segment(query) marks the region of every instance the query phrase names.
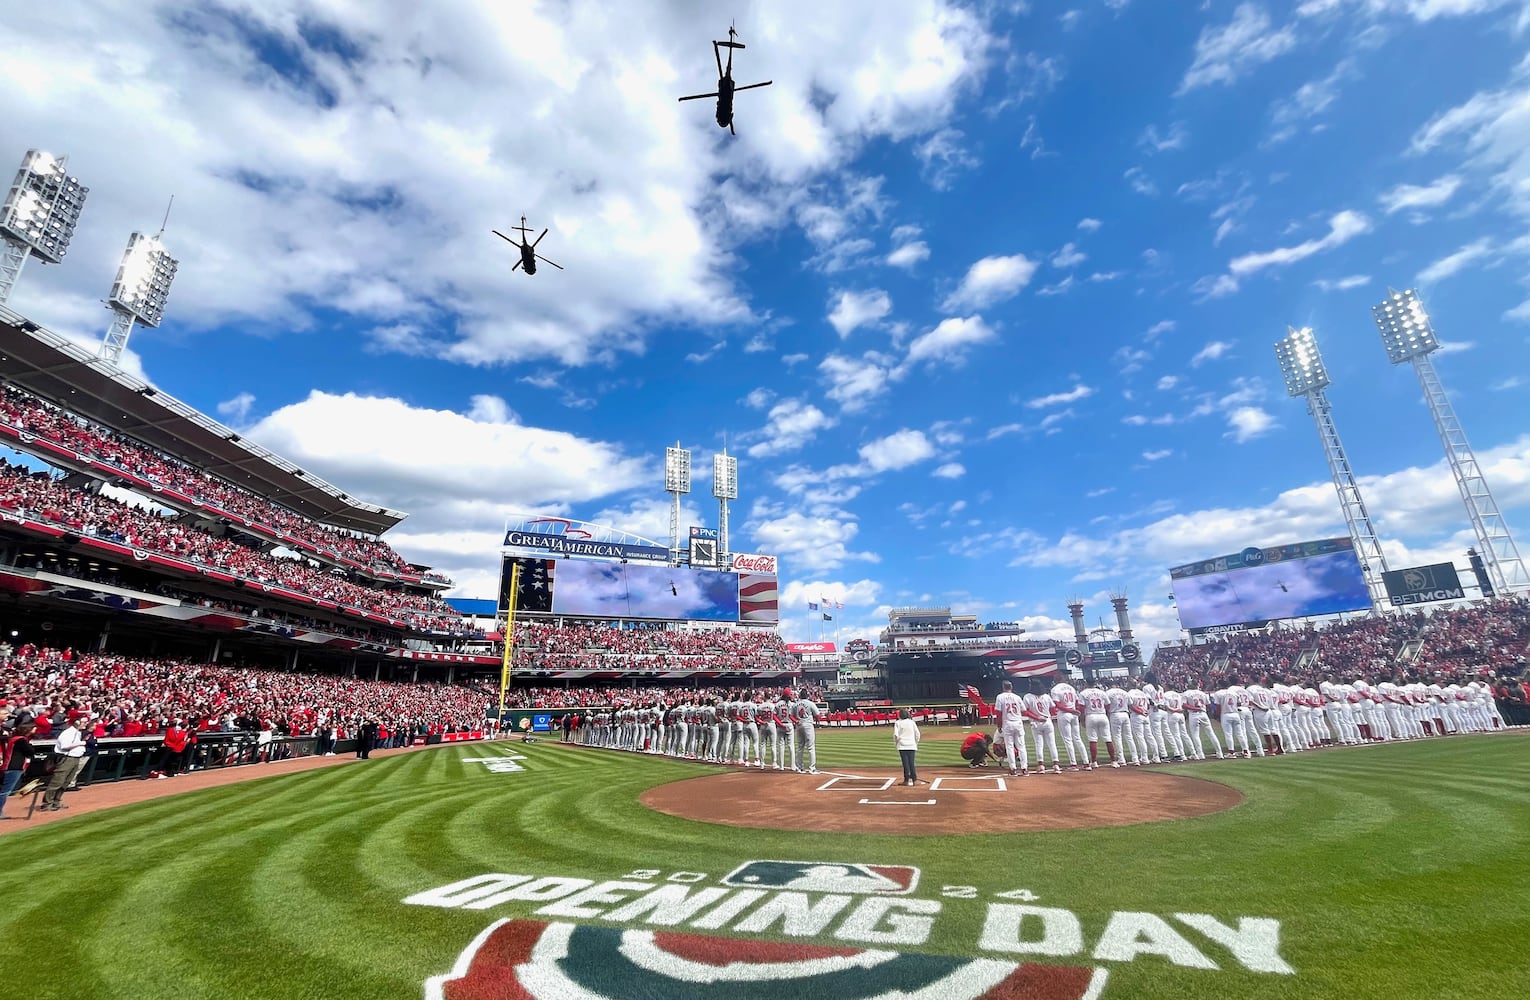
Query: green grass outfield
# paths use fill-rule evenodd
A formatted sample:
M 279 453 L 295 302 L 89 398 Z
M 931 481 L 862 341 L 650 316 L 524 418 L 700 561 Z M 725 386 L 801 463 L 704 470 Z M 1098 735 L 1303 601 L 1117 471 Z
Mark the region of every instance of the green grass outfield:
M 643 879 L 663 883 L 676 873 L 703 873 L 702 887 L 755 858 L 916 866 L 923 872 L 913 898 L 939 902 L 925 941 L 896 951 L 1107 968 L 1106 998 L 1515 998 L 1530 993 L 1530 737 L 1513 733 L 1164 768 L 1231 784 L 1247 796 L 1242 806 L 1207 818 L 1072 832 L 926 838 L 740 830 L 653 814 L 636 801 L 652 785 L 708 772 L 701 766 L 652 757 L 566 748 L 554 741 L 453 746 L 184 794 L 72 819 L 0 839 L 0 962 L 7 996 L 29 998 L 421 998 L 426 978 L 447 972 L 466 945 L 494 919 L 532 917 L 540 902 L 511 902 L 481 910 L 403 904 L 405 897 L 486 872 L 612 880 L 646 869 Z M 1024 956 L 979 949 L 990 905 L 1032 904 L 1072 911 L 1082 930 L 1082 952 L 1066 957 Z M 1152 953 L 1124 962 L 1093 957 L 1107 924 L 1117 912 L 1156 914 L 1217 969 L 1187 967 Z M 1203 913 L 1233 927 L 1241 916 L 1279 921 L 1279 955 L 1294 973 L 1248 972 L 1229 949 L 1172 916 Z M 896 767 L 887 731 L 826 731 L 819 740 L 819 768 Z M 520 773 L 492 773 L 477 757 L 524 754 Z M 955 743 L 926 742 L 922 767 L 956 760 Z M 749 935 L 731 926 L 690 934 L 786 940 L 780 933 Z M 764 772 L 760 795 L 777 795 L 784 778 Z M 778 984 L 775 997 L 801 996 L 791 984 Z

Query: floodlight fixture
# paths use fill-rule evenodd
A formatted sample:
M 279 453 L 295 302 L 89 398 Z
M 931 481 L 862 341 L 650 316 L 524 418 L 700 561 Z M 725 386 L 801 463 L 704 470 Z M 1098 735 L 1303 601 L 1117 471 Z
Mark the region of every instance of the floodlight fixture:
M 1311 328 L 1305 327 L 1299 329 L 1288 327 L 1288 335 L 1273 346 L 1282 372 L 1288 393 L 1292 397 L 1304 396 L 1313 391 L 1326 388 L 1331 382 Z
M 665 492 L 680 494 L 689 494 L 691 487 L 691 450 L 677 447 L 666 447 L 665 476 Z
M 6 301 L 27 260 L 34 256 L 47 263 L 60 263 L 66 254 L 89 190 L 67 173 L 67 158 L 32 149 L 27 152 L 0 209 L 0 251 L 0 304 Z
M 178 269 L 178 262 L 165 250 L 160 235 L 148 236 L 141 232 L 133 232 L 117 273 L 108 301 L 112 307 L 131 313 L 141 325 L 153 328 L 160 325 L 171 285 Z
M 713 497 L 722 500 L 738 500 L 737 465 L 737 458 L 723 453 L 714 456 L 713 483 Z
M 1373 316 L 1380 333 L 1390 362 L 1396 365 L 1430 353 L 1438 348 L 1439 344 L 1428 315 L 1415 290 L 1394 291 L 1389 289 L 1388 299 L 1372 307 Z
M 1499 593 L 1530 591 L 1530 574 L 1496 502 L 1432 360 L 1431 353 L 1440 346 L 1427 313 L 1414 290 L 1398 291 L 1388 288 L 1388 298 L 1372 308 L 1391 364 L 1412 363 L 1473 529 L 1490 581 Z

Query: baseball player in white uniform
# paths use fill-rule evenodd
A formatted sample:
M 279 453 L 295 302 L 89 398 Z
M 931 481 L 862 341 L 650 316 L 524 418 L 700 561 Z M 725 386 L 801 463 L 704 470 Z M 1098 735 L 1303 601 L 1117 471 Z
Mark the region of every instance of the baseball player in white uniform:
M 1031 719 L 1039 773 L 1046 773 L 1046 756 L 1043 750 L 1049 750 L 1053 765 L 1053 773 L 1062 773 L 1056 744 L 1054 719 L 1057 709 L 1050 695 L 1044 689 L 1040 694 L 1028 693 L 1023 697 L 1026 717 Z
M 1238 710 L 1238 702 L 1239 692 L 1235 685 L 1217 690 L 1213 695 L 1218 705 L 1222 728 L 1228 752 L 1235 754 L 1241 752 L 1246 758 L 1252 756 L 1247 735 L 1244 730 L 1242 718 Z
M 1134 688 L 1127 693 L 1128 720 L 1132 746 L 1136 755 L 1135 765 L 1141 766 L 1146 762 L 1158 763 L 1160 760 L 1155 751 L 1149 730 L 1150 726 L 1151 699 L 1142 689 Z
M 1130 747 L 1134 756 L 1138 751 L 1131 741 L 1130 732 L 1129 711 L 1126 692 L 1118 687 L 1112 687 L 1105 691 L 1107 706 L 1109 713 L 1111 737 L 1115 753 L 1112 763 L 1112 767 L 1122 767 L 1126 762 L 1126 748 Z M 1140 756 L 1134 762 L 1140 766 Z
M 1097 750 L 1100 742 L 1105 742 L 1107 754 L 1114 761 L 1114 747 L 1111 739 L 1106 692 L 1095 686 L 1090 686 L 1078 693 L 1084 712 L 1083 720 L 1088 743 L 1087 769 L 1092 770 L 1097 767 Z
M 1171 750 L 1168 711 L 1163 705 L 1163 690 L 1152 683 L 1143 683 L 1141 690 L 1149 698 L 1148 737 L 1154 757 L 1160 762 L 1167 762 L 1171 756 L 1183 756 Z
M 1028 775 L 1028 762 L 1024 730 L 1024 701 L 1012 691 L 1013 683 L 1006 679 L 1002 684 L 1002 692 L 995 698 L 994 709 L 998 717 L 1001 738 L 1004 744 L 1009 775 Z M 1017 752 L 1019 757 L 1019 770 L 1016 765 Z
M 1269 754 L 1284 753 L 1279 730 L 1279 714 L 1273 692 L 1258 683 L 1250 685 L 1246 689 L 1253 717 L 1255 729 L 1261 739 L 1265 752 Z
M 1189 735 L 1184 712 L 1185 705 L 1183 696 L 1178 692 L 1171 689 L 1159 691 L 1159 704 L 1165 716 L 1165 727 L 1166 737 L 1172 749 L 1174 761 L 1182 761 L 1188 758 Z
M 1223 747 L 1209 718 L 1207 709 L 1212 700 L 1208 694 L 1195 686 L 1182 694 L 1187 715 L 1188 735 L 1188 745 L 1196 760 L 1206 760 L 1202 734 L 1209 736 L 1218 759 L 1224 759 Z
M 741 738 L 738 750 L 739 763 L 750 766 L 751 748 L 753 753 L 753 766 L 763 767 L 761 756 L 760 736 L 757 718 L 757 705 L 754 700 L 744 699 L 739 702 L 739 716 L 741 724 Z
M 1070 769 L 1087 761 L 1085 743 L 1080 735 L 1081 723 L 1081 707 L 1078 693 L 1071 684 L 1063 681 L 1054 685 L 1051 690 L 1051 697 L 1057 710 L 1055 721 L 1070 759 Z

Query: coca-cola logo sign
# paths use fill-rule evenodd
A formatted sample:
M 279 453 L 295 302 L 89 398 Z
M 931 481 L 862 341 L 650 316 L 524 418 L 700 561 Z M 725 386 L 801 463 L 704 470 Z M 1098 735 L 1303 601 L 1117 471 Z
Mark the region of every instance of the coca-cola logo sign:
M 735 572 L 742 572 L 766 574 L 777 574 L 777 558 L 772 555 L 748 554 L 733 554 L 733 568 Z

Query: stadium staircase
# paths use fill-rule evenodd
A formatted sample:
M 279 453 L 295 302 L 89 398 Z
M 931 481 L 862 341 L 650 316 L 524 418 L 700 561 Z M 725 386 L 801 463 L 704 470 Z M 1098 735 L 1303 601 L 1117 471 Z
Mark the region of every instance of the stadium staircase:
M 1295 663 L 1295 671 L 1300 674 L 1306 671 L 1313 663 L 1319 654 L 1319 645 L 1315 640 L 1313 645 L 1302 649 Z
M 1210 669 L 1215 672 L 1225 672 L 1228 667 L 1230 660 L 1230 653 L 1222 653 L 1213 659 L 1210 665 Z
M 1394 657 L 1394 662 L 1397 666 L 1404 667 L 1415 661 L 1422 651 L 1424 644 L 1424 638 L 1405 640 Z

